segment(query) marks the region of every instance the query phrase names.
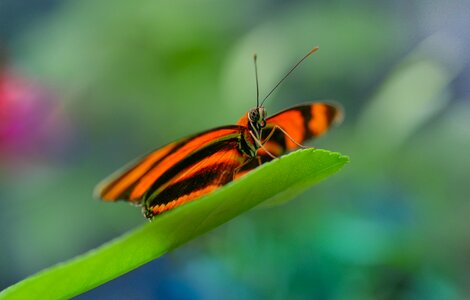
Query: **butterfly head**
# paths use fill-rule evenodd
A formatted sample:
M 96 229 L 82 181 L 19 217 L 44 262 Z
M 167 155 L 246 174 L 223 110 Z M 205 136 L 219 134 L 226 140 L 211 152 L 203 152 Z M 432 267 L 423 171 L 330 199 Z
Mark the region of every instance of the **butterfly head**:
M 252 109 L 248 112 L 248 116 L 249 126 L 256 132 L 260 132 L 266 125 L 266 112 L 264 108 L 265 107 L 260 106 Z

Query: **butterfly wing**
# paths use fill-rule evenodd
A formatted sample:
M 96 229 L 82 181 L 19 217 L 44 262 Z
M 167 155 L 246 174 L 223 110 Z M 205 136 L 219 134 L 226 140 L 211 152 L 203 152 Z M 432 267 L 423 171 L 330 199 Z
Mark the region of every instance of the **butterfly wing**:
M 317 103 L 311 103 L 295 106 L 280 112 L 266 119 L 266 125 L 261 133 L 264 149 L 260 148 L 257 152 L 258 159 L 244 165 L 238 174 L 240 176 L 262 164 L 274 159 L 263 150 L 265 149 L 275 156 L 278 157 L 299 147 L 299 145 L 310 139 L 315 138 L 325 133 L 332 125 L 340 123 L 342 119 L 342 110 L 340 106 L 328 103 L 319 102 Z
M 206 194 L 234 180 L 236 174 L 238 170 L 246 161 L 251 159 L 239 151 L 239 137 L 229 137 L 217 141 L 195 151 L 191 154 L 174 165 L 150 187 L 144 197 L 144 214 L 149 218 Z
M 141 205 L 144 199 L 151 199 L 143 196 L 150 194 L 161 193 L 164 187 L 175 180 L 175 176 L 181 176 L 183 171 L 193 168 L 193 170 L 197 169 L 197 165 L 204 160 L 209 163 L 210 154 L 218 149 L 226 151 L 231 149 L 230 154 L 239 157 L 238 145 L 233 142 L 239 139 L 245 127 L 234 125 L 216 128 L 169 144 L 163 147 L 153 151 L 141 158 L 130 163 L 104 180 L 96 187 L 95 192 L 96 197 L 104 199 L 106 201 L 113 201 L 121 199 Z M 162 194 L 178 198 L 184 194 L 190 192 L 190 188 L 186 188 L 181 194 L 167 192 Z M 212 170 L 211 176 L 215 177 L 216 173 L 220 171 L 216 166 Z M 170 201 L 169 196 L 164 199 Z
M 263 138 L 266 138 L 274 128 L 278 127 L 284 130 L 276 129 L 266 143 L 270 144 L 266 147 L 273 150 L 277 153 L 281 152 L 290 151 L 298 148 L 298 144 L 302 144 L 309 139 L 318 137 L 323 134 L 334 124 L 341 122 L 342 118 L 342 110 L 339 106 L 327 103 L 311 103 L 293 107 L 278 113 L 266 119 L 266 126 L 263 130 Z

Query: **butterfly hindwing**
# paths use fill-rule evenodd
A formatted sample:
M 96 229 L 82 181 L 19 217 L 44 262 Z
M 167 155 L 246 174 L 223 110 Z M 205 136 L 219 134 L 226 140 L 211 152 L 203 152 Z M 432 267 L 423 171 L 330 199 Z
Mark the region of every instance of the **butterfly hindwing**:
M 192 200 L 210 192 L 232 181 L 238 170 L 248 158 L 241 153 L 239 149 L 239 139 L 235 137 L 231 137 L 227 139 L 222 139 L 195 151 L 189 156 L 176 164 L 163 175 L 169 179 L 167 180 L 163 177 L 155 182 L 144 196 L 144 209 L 146 215 L 155 215 L 163 212 L 181 204 Z

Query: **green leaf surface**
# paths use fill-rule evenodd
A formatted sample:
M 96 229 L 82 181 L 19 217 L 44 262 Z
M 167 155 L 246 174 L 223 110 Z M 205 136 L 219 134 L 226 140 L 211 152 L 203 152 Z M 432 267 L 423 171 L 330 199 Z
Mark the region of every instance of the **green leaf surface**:
M 75 258 L 42 271 L 0 292 L 0 299 L 52 299 L 69 298 L 89 290 L 136 268 L 168 252 L 182 244 L 228 221 L 236 216 L 266 200 L 284 201 L 291 198 L 330 175 L 336 172 L 348 161 L 347 157 L 324 150 L 307 149 L 297 151 L 258 168 L 245 176 L 202 198 L 176 208 L 159 216 L 152 221 L 100 247 Z

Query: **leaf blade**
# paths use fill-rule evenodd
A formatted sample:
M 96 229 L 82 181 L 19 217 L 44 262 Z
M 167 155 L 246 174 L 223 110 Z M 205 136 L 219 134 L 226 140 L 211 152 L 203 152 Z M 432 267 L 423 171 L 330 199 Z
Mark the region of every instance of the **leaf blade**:
M 46 298 L 51 299 L 72 297 L 98 286 L 164 254 L 184 243 L 214 228 L 266 200 L 274 198 L 291 198 L 316 183 L 338 171 L 348 161 L 347 157 L 324 150 L 307 149 L 295 152 L 258 168 L 245 176 L 221 189 L 202 198 L 174 209 L 158 217 L 152 222 L 144 225 L 98 248 L 75 258 L 42 271 L 8 288 L 0 293 L 0 299 L 39 299 Z

